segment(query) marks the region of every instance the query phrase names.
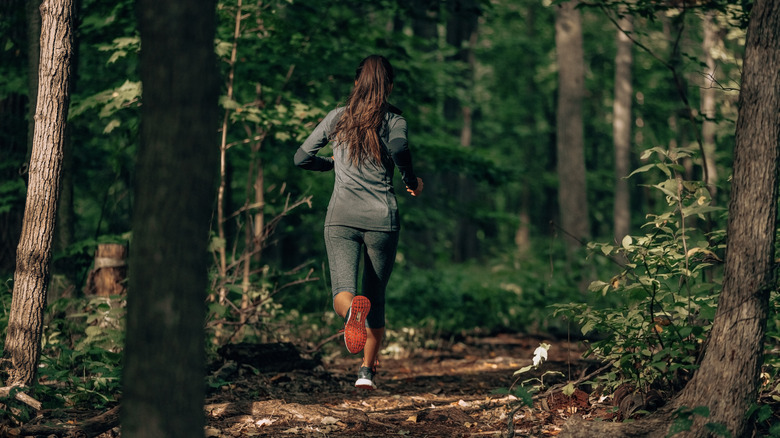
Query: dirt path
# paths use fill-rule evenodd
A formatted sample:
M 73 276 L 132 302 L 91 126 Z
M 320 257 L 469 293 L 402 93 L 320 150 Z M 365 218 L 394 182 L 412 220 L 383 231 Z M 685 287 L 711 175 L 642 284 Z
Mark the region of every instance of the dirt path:
M 541 339 L 519 335 L 501 335 L 487 338 L 471 338 L 435 349 L 419 350 L 407 357 L 383 358 L 377 378 L 378 389 L 374 391 L 357 390 L 353 385 L 359 361 L 358 357 L 336 357 L 310 370 L 258 373 L 238 365 L 229 384 L 212 392 L 207 399 L 207 436 L 218 437 L 293 436 L 352 437 L 384 437 L 393 436 L 426 437 L 506 437 L 511 411 L 521 403 L 513 396 L 494 393 L 497 389 L 510 387 L 516 378 L 512 373 L 529 363 Z M 535 399 L 533 410 L 526 407 L 517 409 L 513 416 L 512 426 L 516 436 L 551 436 L 557 434 L 562 423 L 571 415 L 591 416 L 597 408 L 603 415 L 607 409 L 592 402 L 584 392 L 578 391 L 570 398 L 559 392 Z M 524 374 L 523 379 L 540 376 L 543 371 L 560 371 L 566 377 L 548 374 L 544 382 L 546 387 L 579 378 L 596 369 L 597 364 L 582 360 L 580 347 L 566 341 L 546 341 L 552 345 L 548 359 L 539 372 Z

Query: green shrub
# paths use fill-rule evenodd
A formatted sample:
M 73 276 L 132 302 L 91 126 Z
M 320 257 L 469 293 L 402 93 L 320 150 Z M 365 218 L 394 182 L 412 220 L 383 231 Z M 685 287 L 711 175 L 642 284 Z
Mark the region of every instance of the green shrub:
M 600 379 L 609 389 L 626 382 L 640 390 L 655 388 L 677 389 L 683 385 L 697 366 L 697 360 L 714 316 L 720 287 L 719 281 L 721 261 L 718 254 L 723 252 L 723 230 L 715 230 L 705 234 L 689 226 L 693 218 L 706 222 L 709 214 L 724 210 L 710 205 L 709 193 L 701 183 L 683 181 L 676 172 L 683 170 L 677 161 L 690 157 L 690 150 L 669 151 L 655 148 L 650 151 L 663 157 L 661 162 L 645 166 L 636 172 L 660 169 L 667 179 L 653 186 L 666 198 L 668 208 L 661 214 L 648 216 L 649 220 L 643 227 L 645 234 L 625 237 L 620 245 L 592 243 L 588 246 L 591 250 L 625 262 L 623 271 L 608 280 L 593 281 L 589 290 L 602 295 L 618 295 L 624 304 L 618 307 L 597 309 L 585 304 L 558 304 L 553 306 L 555 315 L 566 317 L 580 325 L 583 334 L 593 336 L 596 340 L 589 343 L 588 353 L 606 361 L 613 361 L 615 370 Z

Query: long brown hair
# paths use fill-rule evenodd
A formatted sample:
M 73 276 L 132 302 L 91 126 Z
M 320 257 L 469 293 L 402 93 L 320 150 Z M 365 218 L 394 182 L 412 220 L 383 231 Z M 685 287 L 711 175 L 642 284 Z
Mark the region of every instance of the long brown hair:
M 391 91 L 394 78 L 394 73 L 390 62 L 384 57 L 380 55 L 370 55 L 361 61 L 356 71 L 354 87 L 349 95 L 345 110 L 331 135 L 332 139 L 347 147 L 350 161 L 357 166 L 363 163 L 368 159 L 378 164 L 382 161 L 382 145 L 379 138 L 379 131 L 384 121 L 388 108 L 387 99 Z

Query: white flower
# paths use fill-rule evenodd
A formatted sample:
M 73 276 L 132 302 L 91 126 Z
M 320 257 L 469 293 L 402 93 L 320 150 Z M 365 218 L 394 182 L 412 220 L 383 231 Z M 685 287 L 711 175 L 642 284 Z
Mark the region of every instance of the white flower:
M 548 354 L 547 352 L 551 345 L 546 343 L 541 343 L 540 346 L 535 349 L 534 353 L 533 362 L 533 366 L 535 367 L 541 364 L 543 361 L 548 359 Z

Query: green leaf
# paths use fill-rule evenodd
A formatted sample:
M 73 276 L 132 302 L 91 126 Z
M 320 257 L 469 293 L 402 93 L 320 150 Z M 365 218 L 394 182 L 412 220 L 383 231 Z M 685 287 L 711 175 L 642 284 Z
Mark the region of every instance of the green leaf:
M 574 394 L 575 390 L 574 384 L 570 382 L 565 386 L 562 389 L 563 394 L 570 397 Z
M 517 386 L 513 393 L 517 397 L 518 397 L 525 406 L 532 407 L 533 405 L 533 398 L 531 393 L 526 389 L 522 386 Z
M 583 335 L 587 335 L 589 333 L 594 329 L 596 324 L 594 320 L 590 320 L 583 325 L 581 329 Z
M 113 130 L 121 125 L 121 121 L 118 119 L 112 119 L 106 126 L 103 131 L 104 134 L 110 134 Z
M 514 372 L 513 375 L 516 375 L 524 373 L 529 371 L 534 368 L 533 365 L 529 365 L 524 367 L 523 367 Z
M 664 163 L 659 163 L 657 167 L 665 173 L 667 177 L 671 177 L 671 172 L 668 166 Z
M 648 170 L 653 168 L 657 166 L 654 162 L 653 164 L 644 165 L 630 173 L 629 176 L 630 177 L 636 174 L 641 173 L 647 172 Z

